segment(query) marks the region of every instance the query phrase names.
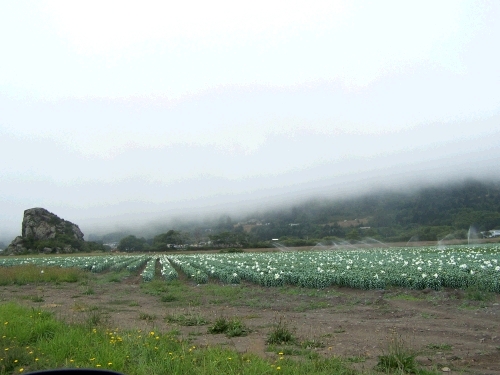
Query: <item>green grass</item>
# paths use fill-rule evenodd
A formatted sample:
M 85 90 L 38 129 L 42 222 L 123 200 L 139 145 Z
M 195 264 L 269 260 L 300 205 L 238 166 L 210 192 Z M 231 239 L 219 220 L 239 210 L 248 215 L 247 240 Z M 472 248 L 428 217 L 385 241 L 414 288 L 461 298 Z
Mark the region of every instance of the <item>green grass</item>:
M 319 358 L 319 354 L 313 351 L 312 349 L 304 348 L 294 345 L 271 345 L 273 344 L 267 346 L 267 352 L 273 352 L 282 357 L 284 356 L 303 357 L 309 359 L 315 359 Z
M 168 295 L 163 295 L 160 300 L 163 302 L 171 302 L 178 301 L 179 299 L 179 297 L 173 294 L 166 294 Z
M 141 289 L 144 293 L 155 296 L 159 296 L 162 302 L 168 302 L 174 306 L 198 306 L 202 304 L 202 293 L 199 287 L 195 288 L 179 280 L 174 280 L 167 282 L 160 279 L 155 279 L 150 282 L 145 283 L 141 283 Z
M 161 295 L 161 294 L 166 292 L 169 291 L 169 285 L 172 286 L 171 284 L 168 284 L 164 281 L 156 279 L 146 283 L 141 283 L 140 287 L 143 292 L 150 295 L 157 296 Z
M 278 322 L 274 325 L 273 329 L 269 332 L 267 340 L 267 344 L 288 344 L 293 343 L 297 340 L 289 327 L 287 323 L 280 318 Z
M 102 283 L 117 282 L 122 282 L 124 278 L 128 277 L 131 273 L 130 272 L 125 270 L 120 270 L 122 271 L 114 272 L 110 272 L 103 278 L 101 280 Z
M 437 375 L 439 372 L 423 369 L 425 368 L 420 367 L 416 360 L 418 352 L 410 347 L 400 335 L 393 335 L 389 341 L 386 353 L 378 357 L 378 362 L 375 368 L 378 371 L 385 373 L 407 374 L 426 375 Z
M 426 319 L 430 319 L 435 317 L 435 315 L 431 313 L 427 313 L 423 312 L 422 314 L 421 312 L 421 316 Z
M 84 271 L 74 268 L 46 267 L 38 267 L 34 265 L 20 265 L 22 266 L 4 267 L 0 267 L 0 285 L 23 285 L 37 283 L 45 283 L 76 282 L 84 280 L 89 276 Z
M 84 295 L 94 295 L 95 293 L 94 289 L 91 287 L 89 287 L 85 289 L 82 293 Z
M 307 339 L 300 342 L 300 346 L 305 349 L 320 348 L 324 348 L 325 346 L 325 345 L 322 341 L 315 339 Z
M 139 319 L 142 320 L 148 321 L 152 321 L 156 320 L 156 316 L 151 314 L 145 313 L 140 313 L 139 315 Z
M 0 374 L 18 374 L 47 369 L 64 368 L 85 368 L 108 369 L 131 375 L 184 374 L 201 374 L 208 375 L 231 374 L 251 375 L 280 373 L 287 374 L 329 374 L 350 375 L 355 373 L 338 358 L 293 360 L 285 357 L 281 360 L 271 361 L 249 354 L 242 354 L 219 347 L 198 348 L 178 339 L 174 332 L 164 333 L 160 332 L 124 331 L 97 326 L 92 328 L 84 324 L 69 324 L 55 319 L 53 315 L 37 309 L 28 309 L 13 303 L 0 304 Z
M 171 314 L 166 316 L 165 320 L 170 323 L 174 323 L 178 324 L 182 326 L 200 326 L 205 325 L 210 322 L 198 313 L 188 313 L 186 314 Z
M 250 331 L 243 323 L 240 319 L 236 318 L 229 319 L 223 316 L 217 318 L 214 324 L 208 328 L 208 333 L 214 334 L 218 334 L 222 333 L 226 334 L 227 337 L 231 337 L 246 336 Z

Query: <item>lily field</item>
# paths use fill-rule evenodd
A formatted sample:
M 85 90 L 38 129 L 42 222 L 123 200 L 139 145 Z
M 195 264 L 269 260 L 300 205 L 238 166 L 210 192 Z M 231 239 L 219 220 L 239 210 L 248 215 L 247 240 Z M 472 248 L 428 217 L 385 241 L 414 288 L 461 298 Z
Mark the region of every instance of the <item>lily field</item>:
M 43 256 L 7 258 L 0 259 L 0 267 L 5 267 L 31 264 L 41 267 L 74 267 L 87 271 L 98 273 L 110 270 L 117 271 L 124 269 L 131 271 L 142 269 L 141 275 L 144 282 L 154 280 L 157 270 L 156 263 L 159 262 L 161 275 L 167 282 L 178 278 L 178 270 L 198 284 L 208 283 L 209 278 L 214 279 L 226 284 L 238 284 L 243 280 L 263 286 L 278 286 L 291 285 L 309 288 L 324 288 L 330 286 L 340 286 L 362 289 L 383 289 L 387 287 L 400 287 L 412 289 L 424 289 L 429 288 L 437 290 L 443 287 L 464 289 L 473 285 L 481 290 L 500 293 L 500 245 L 473 246 L 425 247 L 375 248 L 360 250 L 345 250 L 257 253 L 160 255 L 59 256 L 41 257 Z

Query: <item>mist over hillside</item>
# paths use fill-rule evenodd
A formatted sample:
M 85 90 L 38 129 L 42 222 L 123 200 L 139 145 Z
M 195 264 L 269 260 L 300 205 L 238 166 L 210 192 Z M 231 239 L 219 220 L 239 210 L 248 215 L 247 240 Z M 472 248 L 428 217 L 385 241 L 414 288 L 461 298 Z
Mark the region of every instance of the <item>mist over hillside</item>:
M 281 203 L 273 207 L 264 204 L 251 211 L 241 212 L 220 212 L 197 216 L 173 217 L 111 232 L 90 235 L 89 239 L 107 242 L 116 242 L 128 235 L 151 239 L 160 234 L 172 230 L 184 233 L 188 242 L 195 243 L 221 233 L 232 233 L 240 235 L 245 244 L 255 244 L 275 239 L 279 239 L 293 243 L 313 243 L 320 240 L 373 238 L 382 241 L 408 241 L 413 238 L 418 240 L 437 241 L 447 236 L 459 239 L 467 237 L 468 232 L 471 228 L 477 233 L 500 227 L 500 182 L 496 180 L 478 180 L 468 179 L 435 185 L 429 185 L 403 190 L 382 189 L 358 195 L 346 195 L 342 197 L 316 196 L 293 202 Z

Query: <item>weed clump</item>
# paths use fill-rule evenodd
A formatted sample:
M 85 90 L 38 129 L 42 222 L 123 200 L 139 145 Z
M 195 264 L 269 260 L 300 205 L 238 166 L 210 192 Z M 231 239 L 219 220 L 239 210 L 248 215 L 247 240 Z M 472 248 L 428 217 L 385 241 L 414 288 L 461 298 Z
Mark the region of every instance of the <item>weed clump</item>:
M 267 340 L 267 344 L 285 344 L 294 343 L 296 340 L 292 332 L 288 327 L 287 323 L 280 319 L 274 328 L 269 334 Z
M 416 352 L 408 347 L 400 335 L 393 335 L 389 343 L 387 353 L 378 357 L 378 362 L 376 366 L 376 370 L 388 373 L 397 372 L 402 373 L 415 374 L 420 373 L 416 361 Z
M 208 328 L 208 333 L 215 334 L 225 333 L 227 337 L 233 337 L 246 336 L 250 330 L 237 318 L 229 319 L 225 317 L 219 317 L 212 326 Z

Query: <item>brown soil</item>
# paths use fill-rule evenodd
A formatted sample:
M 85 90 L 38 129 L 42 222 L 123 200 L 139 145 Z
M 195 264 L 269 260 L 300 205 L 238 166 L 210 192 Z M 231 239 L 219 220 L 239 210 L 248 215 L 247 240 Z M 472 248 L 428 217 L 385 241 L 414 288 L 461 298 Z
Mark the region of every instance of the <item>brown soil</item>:
M 111 274 L 97 275 L 92 274 L 86 283 L 29 285 L 0 287 L 0 301 L 12 301 L 53 311 L 56 316 L 69 322 L 83 322 L 92 314 L 98 314 L 107 328 L 166 331 L 177 330 L 183 338 L 198 346 L 223 345 L 241 352 L 255 353 L 263 357 L 276 358 L 276 353 L 269 350 L 266 340 L 269 333 L 281 318 L 302 342 L 321 343 L 323 347 L 310 349 L 324 356 L 340 356 L 352 363 L 352 367 L 369 372 L 377 364 L 377 356 L 387 352 L 388 343 L 395 338 L 400 338 L 405 346 L 418 351 L 417 360 L 422 366 L 439 370 L 448 367 L 453 372 L 476 374 L 500 374 L 500 295 L 489 295 L 487 302 L 475 301 L 464 291 L 451 290 L 431 291 L 413 291 L 398 289 L 379 291 L 365 291 L 335 287 L 319 290 L 289 287 L 279 288 L 268 288 L 247 284 L 233 286 L 216 284 L 196 285 L 184 279 L 175 288 L 182 288 L 182 298 L 168 302 L 166 297 L 174 288 L 159 282 L 153 282 L 154 288 L 143 284 L 138 276 L 129 276 L 116 283 L 111 281 Z M 209 324 L 187 327 L 164 318 L 179 315 L 201 317 L 213 323 L 218 316 L 237 317 L 252 331 L 245 337 L 228 338 L 221 334 L 215 335 L 206 333 Z

